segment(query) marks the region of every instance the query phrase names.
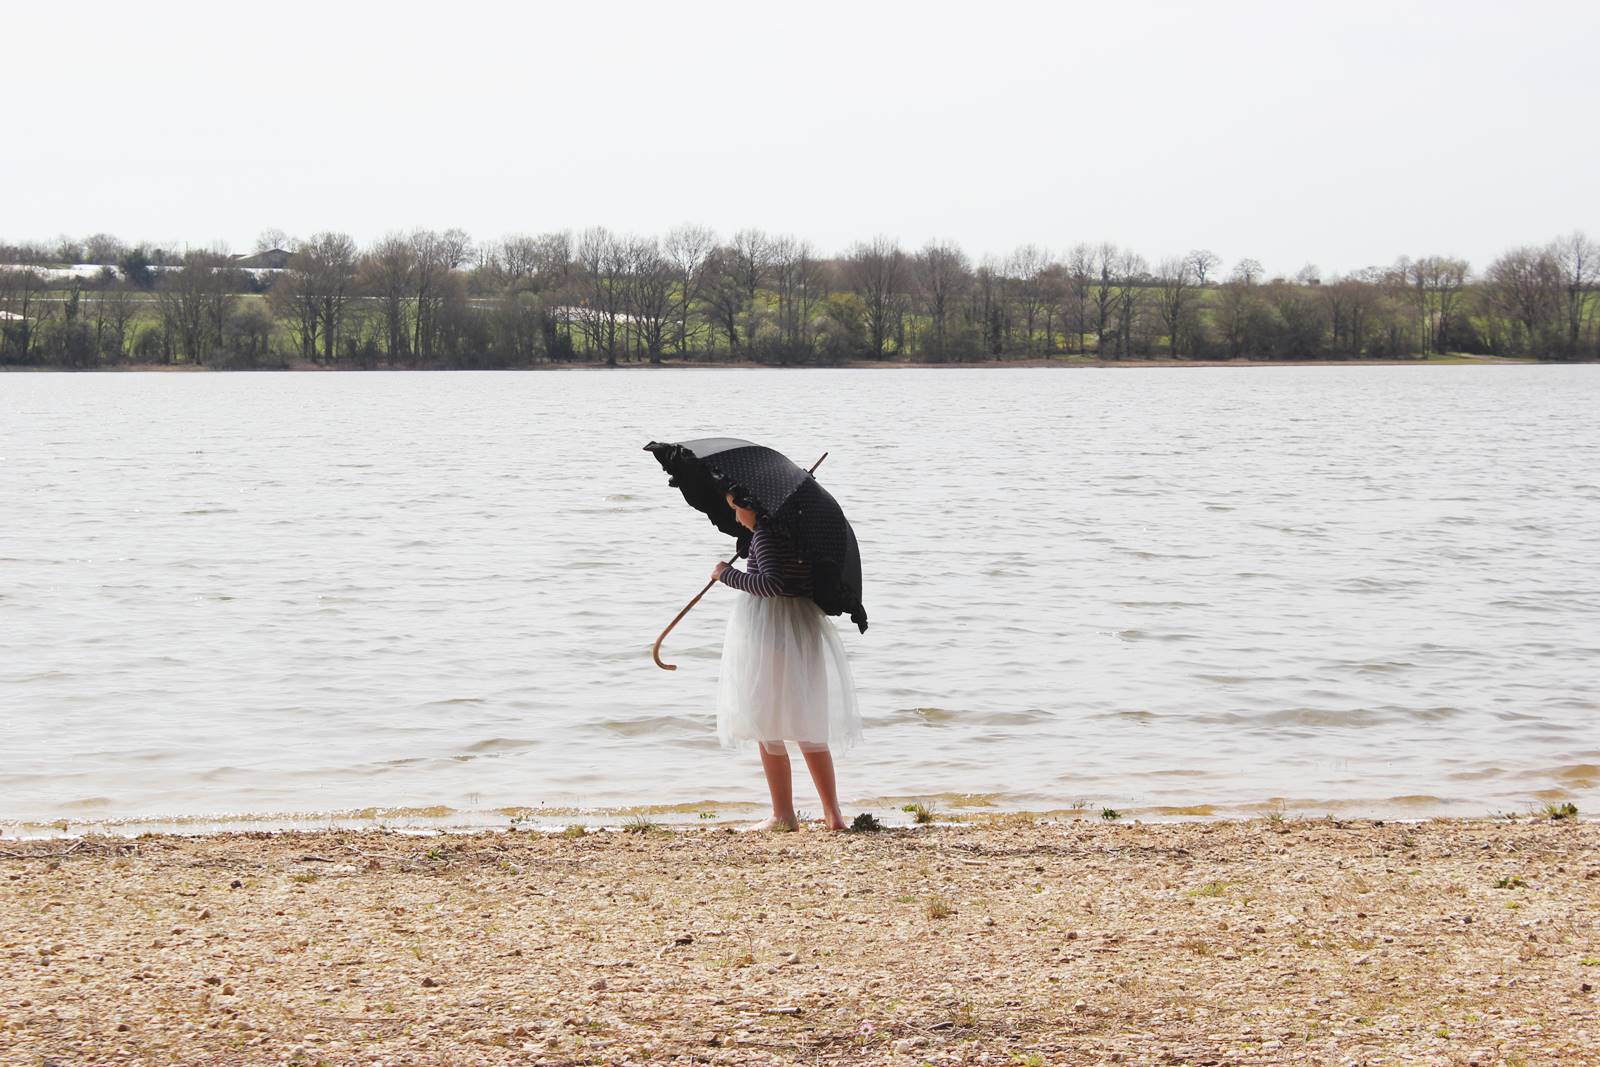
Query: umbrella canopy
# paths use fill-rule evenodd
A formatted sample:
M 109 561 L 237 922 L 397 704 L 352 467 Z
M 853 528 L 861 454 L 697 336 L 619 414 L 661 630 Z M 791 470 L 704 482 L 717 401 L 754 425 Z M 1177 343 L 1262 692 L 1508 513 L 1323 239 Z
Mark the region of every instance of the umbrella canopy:
M 678 488 L 690 505 L 706 515 L 718 529 L 738 539 L 738 555 L 747 555 L 750 533 L 739 525 L 724 496 L 730 492 L 746 498 L 763 523 L 771 523 L 793 540 L 812 573 L 814 601 L 829 615 L 847 614 L 863 633 L 867 628 L 867 617 L 861 602 L 861 564 L 855 535 L 837 502 L 807 471 L 773 449 L 734 438 L 709 438 L 678 443 L 652 442 L 645 447 L 670 475 L 669 484 Z

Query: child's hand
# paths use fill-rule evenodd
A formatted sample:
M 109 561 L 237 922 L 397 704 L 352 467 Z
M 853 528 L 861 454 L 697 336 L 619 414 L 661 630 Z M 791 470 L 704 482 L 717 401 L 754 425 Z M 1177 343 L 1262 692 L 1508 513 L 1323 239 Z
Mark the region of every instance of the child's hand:
M 711 580 L 715 582 L 720 580 L 724 572 L 730 569 L 729 565 L 723 561 L 719 561 L 715 566 L 711 575 Z

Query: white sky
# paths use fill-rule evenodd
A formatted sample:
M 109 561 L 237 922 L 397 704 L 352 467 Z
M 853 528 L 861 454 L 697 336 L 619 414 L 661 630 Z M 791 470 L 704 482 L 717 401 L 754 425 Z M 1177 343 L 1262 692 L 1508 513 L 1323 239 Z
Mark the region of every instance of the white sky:
M 936 235 L 956 239 L 975 257 L 1032 240 L 1057 251 L 1079 240 L 1127 243 L 1154 261 L 1198 246 L 1288 273 L 1311 261 L 1329 273 L 1421 254 L 1461 254 L 1479 268 L 1504 249 L 1579 228 L 1600 236 L 1600 3 L 1545 0 L 1137 3 L 881 2 L 480 4 L 316 3 L 125 3 L 7 4 L 0 50 L 10 95 L 0 138 L 0 238 L 15 240 L 104 232 L 169 244 L 249 246 L 269 226 L 297 235 L 341 229 L 365 243 L 392 229 L 459 226 L 478 239 L 596 224 L 650 234 L 693 220 L 726 234 L 745 225 L 807 237 L 825 254 L 881 232 L 915 246 Z

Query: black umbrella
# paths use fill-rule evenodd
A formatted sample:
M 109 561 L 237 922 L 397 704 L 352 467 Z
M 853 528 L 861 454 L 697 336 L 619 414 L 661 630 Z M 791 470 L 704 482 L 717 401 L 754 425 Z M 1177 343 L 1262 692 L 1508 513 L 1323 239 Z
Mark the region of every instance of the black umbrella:
M 811 569 L 814 601 L 829 615 L 847 614 L 863 633 L 867 628 L 867 617 L 861 602 L 861 565 L 855 535 L 837 502 L 810 474 L 777 451 L 739 439 L 711 438 L 679 443 L 651 443 L 644 448 L 653 454 L 690 505 L 706 515 L 718 529 L 738 539 L 736 557 L 747 555 L 750 533 L 740 526 L 724 498 L 729 491 L 745 498 L 763 523 L 771 523 L 792 540 Z

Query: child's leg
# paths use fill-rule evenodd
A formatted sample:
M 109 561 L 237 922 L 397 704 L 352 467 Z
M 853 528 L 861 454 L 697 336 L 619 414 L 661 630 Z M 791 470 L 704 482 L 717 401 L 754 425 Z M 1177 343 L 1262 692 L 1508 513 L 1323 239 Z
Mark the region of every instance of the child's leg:
M 755 830 L 780 828 L 795 829 L 797 822 L 793 806 L 791 765 L 785 744 L 781 741 L 770 742 L 762 741 L 760 747 L 762 764 L 769 789 L 773 815 L 768 819 L 749 828 Z
M 838 801 L 834 767 L 830 751 L 826 745 L 802 742 L 800 748 L 819 796 L 826 824 L 833 830 L 844 830 L 847 826 Z

